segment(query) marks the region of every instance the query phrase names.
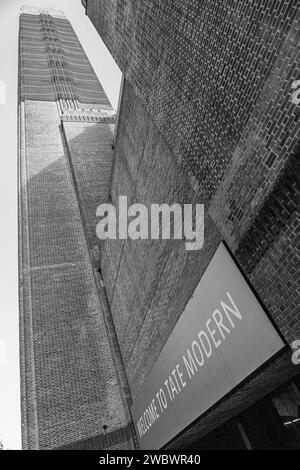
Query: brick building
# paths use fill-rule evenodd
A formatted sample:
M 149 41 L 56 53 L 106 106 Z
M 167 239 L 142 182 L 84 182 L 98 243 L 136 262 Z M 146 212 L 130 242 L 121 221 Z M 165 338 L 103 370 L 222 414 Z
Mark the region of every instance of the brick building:
M 133 401 L 139 400 L 149 377 L 212 259 L 221 241 L 225 242 L 242 272 L 263 305 L 273 324 L 286 343 L 286 347 L 205 412 L 197 417 L 164 445 L 169 449 L 204 448 L 261 448 L 299 446 L 299 367 L 292 364 L 290 343 L 300 338 L 299 296 L 300 292 L 299 265 L 299 158 L 300 116 L 298 84 L 300 77 L 300 11 L 298 1 L 214 1 L 200 2 L 193 0 L 82 0 L 83 7 L 125 76 L 115 140 L 114 162 L 109 193 L 115 205 L 120 195 L 127 194 L 128 203 L 205 203 L 205 244 L 200 251 L 187 251 L 181 241 L 107 240 L 101 250 L 101 269 Z
M 116 129 L 114 113 L 72 29 L 62 12 L 25 7 L 20 14 L 19 76 L 20 326 L 23 447 L 31 449 L 130 449 L 138 446 L 133 425 L 133 406 L 142 399 L 150 377 L 206 275 L 222 240 L 225 244 L 285 346 L 203 412 L 195 415 L 178 431 L 159 446 L 169 449 L 236 448 L 299 448 L 300 394 L 299 366 L 292 364 L 291 342 L 300 338 L 299 295 L 299 160 L 300 114 L 297 82 L 300 78 L 300 13 L 297 1 L 279 1 L 113 0 L 82 0 L 84 8 L 124 75 Z M 200 251 L 187 251 L 183 240 L 98 240 L 96 236 L 96 210 L 101 201 L 117 204 L 119 195 L 126 195 L 129 203 L 205 204 L 205 243 Z M 159 420 L 153 429 L 160 433 Z
M 106 199 L 113 155 L 112 145 L 115 114 L 69 22 L 62 12 L 28 7 L 23 7 L 20 14 L 19 49 L 19 231 L 20 235 L 19 256 L 22 437 L 23 449 L 88 448 L 133 448 L 132 426 L 129 414 L 127 384 L 104 289 L 99 274 L 99 258 L 95 238 L 95 205 Z

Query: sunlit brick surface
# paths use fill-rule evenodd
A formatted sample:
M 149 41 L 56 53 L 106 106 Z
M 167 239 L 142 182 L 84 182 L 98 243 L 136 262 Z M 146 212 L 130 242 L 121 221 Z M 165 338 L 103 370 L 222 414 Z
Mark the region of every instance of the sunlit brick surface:
M 100 241 L 96 238 L 96 227 L 98 220 L 96 216 L 96 210 L 99 205 L 108 201 L 109 188 L 113 158 L 113 136 L 111 132 L 109 124 L 92 124 L 86 123 L 64 122 L 63 126 L 69 150 L 71 170 L 72 171 L 80 200 L 80 204 L 85 224 L 88 242 L 91 248 Z

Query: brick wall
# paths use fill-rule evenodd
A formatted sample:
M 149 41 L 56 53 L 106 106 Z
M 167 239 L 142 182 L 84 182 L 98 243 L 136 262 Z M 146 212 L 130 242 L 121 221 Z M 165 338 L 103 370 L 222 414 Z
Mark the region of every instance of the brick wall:
M 142 240 L 134 241 L 109 240 L 105 242 L 102 258 L 102 272 L 107 288 L 108 295 L 133 396 L 135 396 L 198 283 L 220 241 L 223 237 L 206 210 L 204 248 L 199 251 L 187 251 L 183 241 Z M 116 143 L 114 169 L 111 190 L 112 201 L 117 205 L 119 195 L 128 195 L 128 205 L 138 201 L 149 207 L 151 203 L 189 203 L 202 202 L 191 186 L 187 176 L 185 176 L 139 99 L 136 98 L 131 85 L 125 82 Z M 285 226 L 252 272 L 249 278 L 289 342 L 299 335 L 299 323 L 295 319 L 298 292 L 295 288 L 298 280 L 294 273 L 298 254 L 292 252 L 296 237 L 299 218 L 299 213 L 295 211 Z M 275 294 L 280 284 L 283 295 Z M 287 314 L 281 314 L 284 306 Z
M 99 204 L 108 201 L 109 195 L 109 187 L 113 158 L 113 136 L 109 124 L 81 122 L 63 122 L 63 129 L 69 150 L 71 170 L 73 173 L 74 181 L 78 192 L 80 207 L 82 214 L 86 231 L 88 244 L 91 249 L 100 242 L 97 238 L 95 229 L 97 224 L 96 211 Z
M 253 123 L 256 118 L 263 123 L 266 143 L 272 146 L 283 138 L 293 120 L 293 110 L 289 101 L 291 83 L 299 77 L 299 14 L 297 1 L 213 1 L 203 3 L 193 0 L 116 0 L 109 2 L 102 0 L 88 0 L 87 13 L 127 79 L 164 136 L 174 155 L 190 175 L 193 184 L 206 200 L 215 192 L 249 120 Z M 285 108 L 289 116 L 283 121 L 278 118 Z M 276 133 L 276 143 L 273 137 Z
M 24 448 L 37 448 L 46 449 L 74 443 L 97 437 L 98 446 L 105 446 L 109 440 L 105 434 L 114 436 L 114 445 L 132 447 L 132 432 L 112 352 L 112 345 L 107 335 L 106 314 L 100 296 L 105 294 L 98 290 L 87 244 L 85 233 L 69 163 L 69 158 L 61 136 L 60 121 L 55 102 L 27 101 L 21 105 L 24 113 L 21 117 L 21 136 L 25 140 L 20 163 L 22 179 L 21 203 L 22 247 L 21 286 L 23 302 L 21 329 L 23 376 L 23 406 Z M 77 150 L 85 150 L 86 138 L 80 140 L 78 129 L 73 132 L 73 144 Z M 112 136 L 99 130 L 100 135 L 96 133 L 97 138 L 104 141 L 103 147 L 108 148 Z M 82 183 L 86 183 L 81 166 L 78 170 Z M 98 181 L 100 194 L 103 183 Z M 86 209 L 89 203 L 88 199 L 84 204 Z M 87 129 L 79 129 L 84 134 Z M 89 166 L 86 160 L 87 172 Z
M 111 194 L 115 203 L 120 195 L 127 195 L 129 204 L 140 201 L 146 205 L 156 202 L 205 203 L 206 221 L 204 248 L 199 252 L 186 252 L 182 242 L 130 241 L 107 241 L 103 250 L 102 271 L 107 286 L 108 296 L 133 397 L 140 388 L 193 292 L 221 239 L 225 240 L 267 309 L 288 342 L 299 337 L 300 323 L 297 308 L 300 299 L 299 254 L 296 241 L 299 230 L 299 107 L 291 101 L 292 82 L 300 78 L 300 12 L 296 1 L 274 2 L 246 2 L 146 1 L 115 0 L 111 2 L 88 0 L 87 13 L 126 77 L 116 141 Z M 209 416 L 204 417 L 196 427 L 174 444 L 180 446 L 201 432 L 205 433 L 296 373 L 288 353 L 277 367 L 275 362 Z
M 111 126 L 103 116 L 112 112 L 111 106 L 70 24 L 62 12 L 22 6 L 20 18 L 19 49 L 19 240 L 21 393 L 22 409 L 22 436 L 24 449 L 42 449 L 65 448 L 79 449 L 134 448 L 134 434 L 129 409 L 131 398 L 106 295 L 99 271 L 99 247 L 95 234 L 97 205 L 107 199 L 112 163 L 112 142 Z
M 107 328 L 109 332 L 108 337 L 110 341 L 115 367 L 124 395 L 125 402 L 124 407 L 127 412 L 132 403 L 132 399 L 128 384 L 127 377 L 124 370 L 123 359 L 121 355 L 109 304 L 107 300 L 107 290 L 111 286 L 103 284 L 103 274 L 101 270 L 101 260 L 103 245 L 96 235 L 96 227 L 98 220 L 96 213 L 97 207 L 103 203 L 110 202 L 110 196 L 109 191 L 113 160 L 113 151 L 114 141 L 110 124 L 99 123 L 95 124 L 84 122 L 64 122 L 62 128 L 65 141 L 67 146 L 70 169 L 75 187 L 90 256 L 93 261 L 98 287 L 100 304 L 104 314 Z M 127 413 L 128 421 L 131 417 Z

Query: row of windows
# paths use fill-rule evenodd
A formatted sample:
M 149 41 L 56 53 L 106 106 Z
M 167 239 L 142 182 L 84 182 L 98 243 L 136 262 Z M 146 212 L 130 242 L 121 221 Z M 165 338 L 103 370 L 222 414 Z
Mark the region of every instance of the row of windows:
M 69 33 L 62 31 L 58 30 L 56 31 L 61 34 L 59 35 L 62 37 L 68 36 L 72 36 L 75 39 L 77 39 L 77 37 L 74 32 L 67 32 Z M 31 28 L 24 26 L 22 26 L 22 31 L 26 30 L 29 31 L 37 31 L 42 33 L 42 28 Z
M 76 71 L 73 68 L 68 71 L 73 75 L 83 75 L 84 77 L 91 76 L 89 77 L 94 77 L 93 79 L 81 78 L 78 80 L 83 81 L 97 81 L 97 80 L 94 73 L 85 72 L 83 73 Z M 22 69 L 24 73 L 26 73 L 26 75 L 31 75 L 24 72 L 24 71 L 29 70 L 44 73 L 47 75 L 45 76 L 49 75 L 49 67 L 46 66 L 42 68 L 43 67 L 39 67 L 35 68 L 23 66 Z M 42 75 L 39 77 L 43 77 L 43 75 Z
M 73 53 L 79 52 L 78 53 L 84 54 L 83 48 L 74 46 L 75 47 L 70 46 L 66 47 L 64 46 L 65 40 L 64 42 L 57 38 L 46 38 L 48 37 L 40 38 L 42 37 L 38 38 L 39 42 L 42 40 L 44 41 L 58 43 L 64 48 L 62 49 L 70 52 Z M 38 49 L 44 49 L 45 45 L 37 45 L 38 41 L 33 41 L 27 40 L 22 38 L 22 46 L 26 44 L 30 45 L 30 50 L 31 48 Z
M 41 57 L 36 59 L 31 57 L 29 58 L 22 58 L 21 63 L 21 64 L 25 66 L 25 64 L 28 65 L 32 62 L 36 62 L 46 64 L 48 64 L 48 62 L 44 57 L 42 54 Z M 77 64 L 79 63 L 74 63 L 68 60 L 68 65 L 74 65 L 76 69 L 76 67 L 83 69 L 84 68 L 88 68 L 91 72 L 91 68 L 90 64 L 85 65 Z M 87 70 L 86 74 L 95 75 L 91 73 L 89 73 Z M 72 71 L 75 69 L 72 67 L 70 67 L 70 70 Z
M 45 54 L 41 52 L 42 53 L 25 52 L 21 51 L 21 60 L 25 56 L 32 56 L 31 58 L 27 58 L 26 60 L 46 60 L 45 55 Z M 79 67 L 91 67 L 90 64 L 87 59 L 81 60 L 78 61 L 80 62 L 74 62 L 68 59 L 68 55 L 65 62 L 66 63 L 75 65 Z M 37 57 L 40 56 L 40 58 L 39 59 L 35 59 L 35 57 Z M 63 54 L 64 56 L 66 55 L 64 54 Z M 51 59 L 54 60 L 54 58 Z
M 76 53 L 65 48 L 46 46 L 45 46 L 41 48 L 21 48 L 20 52 L 23 54 L 44 55 L 44 52 L 55 54 L 66 55 L 67 57 L 71 57 L 73 60 L 76 59 L 80 60 L 80 62 L 88 62 L 88 60 L 83 52 L 80 54 Z
M 26 73 L 24 74 L 24 78 L 29 77 L 31 77 L 32 84 L 35 79 L 39 81 L 39 82 L 42 80 L 49 80 L 49 76 L 51 80 L 52 75 L 53 76 L 49 71 L 48 69 L 46 75 L 42 75 Z M 97 80 L 95 79 L 76 79 L 76 77 L 69 77 L 69 75 L 67 81 L 69 81 L 76 84 L 84 84 L 85 82 L 89 82 L 94 83 L 95 86 L 99 87 L 99 84 Z
M 60 27 L 68 29 L 72 28 L 70 23 L 66 18 L 65 20 L 61 18 L 56 21 L 51 16 L 50 18 L 32 15 L 29 16 L 31 17 L 26 17 L 22 15 L 20 16 L 22 24 L 26 24 L 32 26 L 43 24 L 46 26 L 55 27 Z M 61 24 L 64 22 L 66 24 Z
M 38 88 L 36 89 L 45 88 L 52 88 L 52 84 L 47 84 L 43 85 L 39 84 L 28 84 L 24 82 L 23 85 L 27 88 Z M 82 91 L 86 93 L 97 93 L 98 95 L 102 92 L 99 90 L 94 90 L 86 89 L 72 85 L 72 89 L 71 87 L 70 90 L 77 90 Z M 57 86 L 63 86 L 63 80 L 59 79 L 53 81 L 55 82 Z
M 21 42 L 23 46 L 23 44 L 30 45 L 30 47 L 33 47 L 39 49 L 43 48 L 44 46 L 39 44 L 42 41 L 46 41 L 52 43 L 52 42 L 61 44 L 62 47 L 65 48 L 65 44 L 68 44 L 67 48 L 72 50 L 70 52 L 84 52 L 82 48 L 82 47 L 74 45 L 74 41 L 67 41 L 56 38 L 47 38 L 39 36 L 36 37 L 35 40 L 29 40 L 33 38 L 27 38 L 21 37 Z M 72 43 L 72 46 L 68 45 Z
M 25 37 L 23 35 L 20 37 L 22 44 L 28 44 L 33 45 L 30 47 L 35 47 L 39 48 L 44 47 L 39 44 L 42 41 L 59 42 L 64 47 L 65 44 L 68 44 L 67 48 L 71 49 L 73 49 L 76 51 L 83 51 L 82 46 L 81 48 L 80 44 L 76 45 L 74 41 L 70 41 L 64 40 L 60 38 L 47 37 L 43 37 L 39 35 L 34 37 L 33 36 Z

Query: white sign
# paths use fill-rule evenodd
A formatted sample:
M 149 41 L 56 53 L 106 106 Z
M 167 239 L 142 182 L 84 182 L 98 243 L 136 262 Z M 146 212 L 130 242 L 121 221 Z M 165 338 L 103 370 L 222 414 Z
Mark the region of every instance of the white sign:
M 141 449 L 159 449 L 174 437 L 276 353 L 284 347 L 284 343 L 242 275 L 225 246 L 221 243 L 190 300 L 161 352 L 159 357 L 134 400 L 131 410 Z

